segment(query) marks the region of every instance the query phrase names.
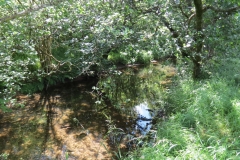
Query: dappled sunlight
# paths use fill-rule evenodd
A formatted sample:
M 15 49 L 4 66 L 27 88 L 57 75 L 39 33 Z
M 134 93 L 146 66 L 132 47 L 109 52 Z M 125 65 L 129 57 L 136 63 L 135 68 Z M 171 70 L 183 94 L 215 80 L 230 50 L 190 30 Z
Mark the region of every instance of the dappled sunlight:
M 164 91 L 164 87 L 160 83 L 166 76 L 165 72 L 156 70 L 155 65 L 148 68 L 142 68 L 132 67 L 126 70 L 122 70 L 122 74 L 113 74 L 108 77 L 103 77 L 96 86 L 91 82 L 68 84 L 62 86 L 54 87 L 40 93 L 36 93 L 32 95 L 19 95 L 16 97 L 18 105 L 12 107 L 13 111 L 5 114 L 0 123 L 1 127 L 0 137 L 1 143 L 6 144 L 0 147 L 2 153 L 9 153 L 9 159 L 23 158 L 24 159 L 63 159 L 67 156 L 72 159 L 110 159 L 117 156 L 113 154 L 119 149 L 123 152 L 136 148 L 138 144 L 138 137 L 142 138 L 147 135 L 151 131 L 153 116 L 157 115 L 160 119 L 164 114 L 161 95 Z M 162 108 L 161 114 L 158 114 L 159 108 Z
M 79 107 L 77 113 L 74 108 L 70 108 L 66 107 L 73 104 L 63 93 L 56 96 L 54 92 L 52 98 L 38 94 L 34 94 L 33 96 L 18 96 L 19 103 L 23 99 L 25 103 L 25 107 L 13 109 L 13 112 L 5 114 L 1 121 L 1 131 L 0 135 L 1 145 L 1 152 L 8 153 L 10 154 L 9 158 L 14 159 L 21 157 L 25 159 L 36 159 L 37 157 L 42 158 L 47 157 L 51 159 L 60 159 L 65 158 L 66 154 L 68 154 L 70 158 L 77 159 L 109 159 L 113 155 L 107 150 L 111 150 L 104 137 L 107 131 L 104 125 L 104 119 L 100 119 L 96 117 L 87 120 L 91 122 L 91 126 L 87 125 L 86 122 L 72 120 L 74 116 L 82 116 L 87 108 L 92 108 L 94 103 L 92 99 L 86 98 L 87 94 L 79 99 L 80 103 L 74 107 Z M 71 101 L 75 101 L 73 97 Z

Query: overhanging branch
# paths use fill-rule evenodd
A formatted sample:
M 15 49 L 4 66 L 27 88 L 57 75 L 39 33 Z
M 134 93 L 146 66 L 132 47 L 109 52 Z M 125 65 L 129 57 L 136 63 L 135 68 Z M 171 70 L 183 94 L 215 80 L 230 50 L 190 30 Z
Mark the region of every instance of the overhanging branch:
M 20 12 L 14 14 L 9 16 L 3 17 L 0 18 L 0 24 L 6 22 L 17 18 L 22 17 L 32 12 L 34 12 L 42 9 L 53 5 L 56 4 L 63 2 L 63 0 L 59 1 L 57 1 L 53 3 L 45 4 L 44 4 L 40 6 L 34 6 L 24 11 Z
M 203 8 L 203 12 L 208 11 L 206 10 L 210 9 L 216 12 L 225 12 L 229 13 L 229 14 L 234 12 L 240 9 L 240 6 L 237 6 L 225 9 L 216 8 L 212 6 L 208 5 Z
M 240 6 L 237 6 L 225 9 L 216 8 L 212 6 L 208 5 L 204 7 L 203 8 L 203 13 L 210 9 L 216 12 L 224 12 L 228 14 L 234 13 L 235 12 L 240 9 Z M 194 17 L 196 16 L 196 13 L 193 13 L 188 19 L 187 24 L 189 25 L 191 21 L 193 18 Z
M 180 4 L 178 7 L 183 15 L 187 18 L 189 18 L 188 14 L 186 14 L 183 10 L 182 6 Z

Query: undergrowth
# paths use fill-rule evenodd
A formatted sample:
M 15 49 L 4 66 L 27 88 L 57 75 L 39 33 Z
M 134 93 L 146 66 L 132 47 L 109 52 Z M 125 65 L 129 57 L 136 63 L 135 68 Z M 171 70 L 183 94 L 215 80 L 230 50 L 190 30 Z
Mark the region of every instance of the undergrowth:
M 166 101 L 171 112 L 169 116 L 165 121 L 158 124 L 158 135 L 155 144 L 150 147 L 141 148 L 130 155 L 125 159 L 162 160 L 169 159 L 204 160 L 235 160 L 240 159 L 240 141 L 239 137 L 240 133 L 240 90 L 239 86 L 234 79 L 234 75 L 239 73 L 240 61 L 236 59 L 224 59 L 219 66 L 207 71 L 211 74 L 210 78 L 194 82 L 187 74 L 179 76 L 175 82 L 177 85 L 171 88 L 168 93 L 168 97 Z

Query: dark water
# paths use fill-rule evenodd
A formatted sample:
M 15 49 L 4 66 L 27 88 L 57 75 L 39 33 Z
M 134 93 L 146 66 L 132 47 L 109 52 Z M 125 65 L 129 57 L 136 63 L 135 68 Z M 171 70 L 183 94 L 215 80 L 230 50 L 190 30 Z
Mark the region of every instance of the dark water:
M 49 89 L 45 92 L 32 95 L 22 95 L 18 96 L 17 106 L 10 108 L 14 111 L 10 113 L 5 113 L 0 116 L 0 154 L 5 153 L 9 154 L 8 159 L 68 159 L 111 159 L 114 155 L 113 153 L 118 147 L 126 151 L 131 148 L 130 143 L 134 137 L 143 136 L 151 132 L 152 123 L 152 119 L 156 112 L 164 106 L 164 91 L 166 87 L 170 82 L 169 77 L 173 76 L 175 72 L 173 68 L 159 65 L 146 68 L 130 68 L 119 71 L 114 71 L 109 75 L 104 76 L 99 80 L 94 78 L 90 78 L 83 81 L 64 85 Z

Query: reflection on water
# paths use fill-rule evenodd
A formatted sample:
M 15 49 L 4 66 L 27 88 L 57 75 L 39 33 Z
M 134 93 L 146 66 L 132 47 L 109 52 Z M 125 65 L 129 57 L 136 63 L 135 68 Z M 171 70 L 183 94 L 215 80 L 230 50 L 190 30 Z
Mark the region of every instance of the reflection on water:
M 98 82 L 97 87 L 101 92 L 99 100 L 103 99 L 101 100 L 108 106 L 113 106 L 117 112 L 121 113 L 121 116 L 124 116 L 123 121 L 118 121 L 115 123 L 117 128 L 120 128 L 124 130 L 125 136 L 129 135 L 135 137 L 141 135 L 146 135 L 150 130 L 152 126 L 152 120 L 154 115 L 162 116 L 163 114 L 165 104 L 164 100 L 165 96 L 164 92 L 170 83 L 171 83 L 170 78 L 176 73 L 173 67 L 157 65 L 144 68 L 130 68 L 117 72 L 107 77 L 103 78 Z M 108 110 L 102 110 L 102 112 L 106 112 L 106 114 L 111 115 Z
M 105 120 L 104 116 L 96 111 L 94 100 L 91 91 L 92 91 L 91 87 L 96 84 L 97 80 L 93 79 L 88 79 L 88 82 L 76 83 L 49 89 L 48 91 L 40 94 L 35 94 L 32 96 L 18 96 L 19 103 L 25 103 L 25 108 L 13 108 L 13 112 L 4 115 L 0 124 L 1 129 L 0 134 L 0 153 L 9 153 L 9 159 L 32 159 L 36 160 L 43 159 L 65 159 L 69 157 L 68 159 L 109 159 L 112 155 L 107 152 L 106 148 L 110 150 L 109 146 L 104 138 L 107 127 L 105 124 Z
M 152 125 L 152 117 L 150 109 L 149 110 L 148 105 L 145 101 L 144 103 L 142 103 L 136 106 L 135 107 L 136 112 L 138 115 L 136 122 L 136 130 L 139 130 L 142 135 L 146 135 L 150 130 Z
M 140 69 L 136 68 L 122 70 L 120 74 L 117 72 L 100 80 L 93 78 L 77 83 L 65 84 L 61 86 L 50 88 L 45 92 L 30 96 L 24 95 L 18 95 L 18 101 L 19 105 L 12 108 L 12 113 L 5 113 L 0 115 L 0 153 L 9 153 L 9 159 L 58 159 L 92 159 L 111 159 L 113 147 L 109 136 L 105 135 L 109 130 L 109 117 L 119 131 L 119 140 L 124 139 L 124 135 L 132 135 L 133 137 L 140 133 L 145 135 L 151 129 L 151 121 L 154 110 L 163 106 L 163 82 L 166 83 L 166 78 L 175 71 L 171 68 L 163 69 L 162 65 L 153 67 Z M 18 107 L 22 105 L 26 106 L 24 108 Z M 95 86 L 94 90 L 91 88 Z

